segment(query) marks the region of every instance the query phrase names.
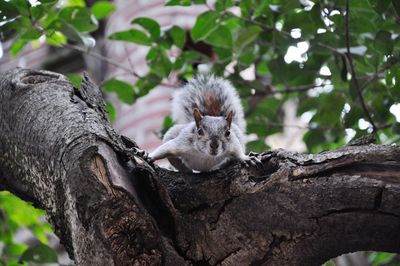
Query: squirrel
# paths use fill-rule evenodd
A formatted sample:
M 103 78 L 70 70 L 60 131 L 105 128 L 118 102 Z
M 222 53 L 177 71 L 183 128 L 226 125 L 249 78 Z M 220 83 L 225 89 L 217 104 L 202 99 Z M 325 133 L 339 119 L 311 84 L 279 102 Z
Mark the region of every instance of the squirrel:
M 172 118 L 175 124 L 165 134 L 163 140 L 163 144 L 149 155 L 151 161 L 167 158 L 176 169 L 182 172 L 190 172 L 193 170 L 203 172 L 216 170 L 222 167 L 228 163 L 235 160 L 240 161 L 247 165 L 254 165 L 261 162 L 256 157 L 245 155 L 245 138 L 246 124 L 243 109 L 237 92 L 230 82 L 222 78 L 216 77 L 212 75 L 200 75 L 192 79 L 181 89 L 176 92 L 172 100 Z

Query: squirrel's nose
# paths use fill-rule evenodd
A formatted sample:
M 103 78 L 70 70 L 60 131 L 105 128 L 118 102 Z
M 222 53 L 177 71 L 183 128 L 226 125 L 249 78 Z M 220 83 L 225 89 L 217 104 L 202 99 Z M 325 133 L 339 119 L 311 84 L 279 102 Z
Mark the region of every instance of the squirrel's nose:
M 210 144 L 211 149 L 214 150 L 218 149 L 219 144 L 218 143 L 217 141 L 212 141 Z

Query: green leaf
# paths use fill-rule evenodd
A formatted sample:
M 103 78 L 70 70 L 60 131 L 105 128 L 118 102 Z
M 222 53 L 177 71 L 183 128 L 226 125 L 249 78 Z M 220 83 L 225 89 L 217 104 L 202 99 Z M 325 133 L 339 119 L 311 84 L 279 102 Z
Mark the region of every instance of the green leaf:
M 135 99 L 135 95 L 134 90 L 132 85 L 123 81 L 114 79 L 109 79 L 111 80 L 107 80 L 102 86 L 102 89 L 107 92 L 115 92 L 117 95 L 118 99 L 125 103 L 129 104 L 133 103 Z
M 149 91 L 159 84 L 161 81 L 162 80 L 159 75 L 152 73 L 148 73 L 148 74 L 140 79 L 136 82 L 135 86 L 138 90 L 138 96 L 142 96 L 146 95 Z
M 20 256 L 28 247 L 24 244 L 15 243 L 11 243 L 7 245 L 6 245 L 3 250 L 4 254 L 11 256 Z
M 59 18 L 63 19 L 66 22 L 71 25 L 80 32 L 91 32 L 97 29 L 98 25 L 98 23 L 96 19 L 91 13 L 90 9 L 89 9 L 85 7 L 78 7 L 74 6 L 76 7 L 66 7 L 61 10 L 59 14 Z
M 41 18 L 46 14 L 48 10 L 47 6 L 43 5 L 38 5 L 30 8 L 32 17 L 33 19 L 37 20 Z
M 321 5 L 320 3 L 316 3 L 312 8 L 310 12 L 310 15 L 312 20 L 315 24 L 316 26 L 320 28 L 324 28 L 324 23 L 321 14 Z
M 344 126 L 347 128 L 354 128 L 360 118 L 362 118 L 364 114 L 360 107 L 359 107 L 355 105 L 353 106 L 352 106 L 350 111 L 344 115 Z
M 58 0 L 40 0 L 40 3 L 46 5 L 50 5 L 54 4 L 58 2 Z
M 33 226 L 30 228 L 32 232 L 36 237 L 38 239 L 43 243 L 46 244 L 48 244 L 47 234 L 52 231 L 50 230 L 49 232 L 48 228 L 47 228 L 43 226 Z
M 241 12 L 241 16 L 244 17 L 249 17 L 253 9 L 254 5 L 253 0 L 241 0 L 239 4 Z
M 160 131 L 161 135 L 160 138 L 162 138 L 165 134 L 174 124 L 174 123 L 171 117 L 169 116 L 167 116 L 164 118 L 163 125 L 161 132 Z
M 12 57 L 15 57 L 25 46 L 28 42 L 27 40 L 23 39 L 17 39 L 12 45 L 10 49 L 10 54 L 11 52 Z
M 105 107 L 108 117 L 111 122 L 114 122 L 116 119 L 116 110 L 113 104 L 112 103 L 107 101 L 106 103 L 106 107 Z
M 273 16 L 272 11 L 270 7 L 270 2 L 261 0 L 258 4 L 257 2 L 254 12 L 254 17 L 262 19 L 265 25 L 268 26 L 272 24 L 273 22 Z
M 152 40 L 154 41 L 158 38 L 160 37 L 160 25 L 154 20 L 150 18 L 142 17 L 138 17 L 140 18 L 136 18 L 130 23 L 135 24 L 137 24 L 141 26 L 148 31 L 150 35 Z
M 17 20 L 13 20 L 6 22 L 0 26 L 0 30 L 3 40 L 9 40 L 13 38 L 22 31 L 23 31 L 22 27 L 20 25 Z
M 46 245 L 41 243 L 34 247 L 28 248 L 22 255 L 20 259 L 20 261 L 30 262 L 37 263 L 56 263 L 58 262 L 57 255 L 54 249 L 53 249 Z
M 56 31 L 60 32 L 65 35 L 68 39 L 79 43 L 83 43 L 82 36 L 73 26 L 67 23 L 64 20 L 60 19 L 54 19 L 46 29 L 47 35 L 47 37 L 52 38 L 58 39 L 58 40 L 62 41 L 62 37 L 60 35 L 56 36 L 52 36 Z
M 76 6 L 85 7 L 86 5 L 85 0 L 67 0 L 66 2 L 66 6 Z
M 43 33 L 39 32 L 36 28 L 30 27 L 31 28 L 27 28 L 23 35 L 22 34 L 21 39 L 30 40 L 34 40 L 39 38 L 42 34 Z
M 195 24 L 192 30 L 191 35 L 191 36 L 194 42 L 199 41 L 205 39 L 210 33 L 216 29 L 218 25 L 217 21 L 220 16 L 221 15 L 217 12 L 213 11 L 208 11 L 198 16 Z
M 67 77 L 72 83 L 75 88 L 79 89 L 81 86 L 82 76 L 78 74 L 70 73 L 64 75 L 67 76 Z
M 397 255 L 393 253 L 381 252 L 370 252 L 372 253 L 368 255 L 368 259 L 371 261 L 371 265 L 377 266 L 380 265 L 384 265 L 388 264 L 391 265 L 393 264 L 388 263 Z M 394 266 L 397 264 L 395 263 L 393 265 Z
M 264 76 L 268 74 L 269 73 L 268 64 L 267 66 L 266 62 L 261 62 L 256 65 L 256 71 L 258 75 Z
M 390 54 L 393 50 L 393 42 L 391 38 L 391 33 L 386 31 L 381 30 L 375 35 L 374 45 L 377 50 L 381 51 L 385 54 Z
M 256 59 L 258 53 L 257 53 L 258 51 L 254 45 L 252 46 L 248 46 L 243 49 L 238 59 L 240 64 L 238 67 L 239 67 L 239 71 L 241 68 L 245 68 L 244 69 L 251 65 Z
M 30 5 L 28 1 L 24 0 L 11 0 L 10 3 L 12 3 L 16 9 L 17 9 L 20 14 L 24 16 L 28 16 L 30 15 L 29 10 Z
M 232 47 L 232 35 L 228 27 L 227 27 L 223 25 L 220 25 L 206 37 L 204 41 L 205 42 L 211 45 L 218 47 L 229 49 Z
M 168 6 L 189 6 L 191 5 L 191 1 L 189 0 L 171 0 L 167 1 L 165 5 Z
M 306 143 L 307 147 L 309 150 L 313 150 L 316 147 L 322 144 L 326 141 L 326 137 L 324 136 L 324 132 L 321 130 L 316 130 L 310 129 L 310 130 L 306 132 L 303 138 L 304 142 Z
M 147 35 L 143 32 L 137 29 L 129 29 L 131 30 L 116 32 L 114 33 L 109 36 L 109 39 L 116 40 L 133 42 L 138 44 L 150 46 L 152 43 L 152 41 L 148 35 Z
M 219 47 L 214 47 L 213 49 L 214 51 L 217 55 L 219 60 L 222 61 L 226 61 L 231 59 L 232 55 L 232 53 L 231 49 L 227 49 Z
M 158 75 L 161 77 L 167 77 L 170 73 L 172 69 L 172 65 L 173 66 L 171 62 L 168 58 L 163 50 L 158 49 L 157 51 L 156 49 L 156 56 L 154 56 L 154 59 L 149 61 L 149 66 L 154 74 Z
M 165 129 L 165 131 L 172 127 L 174 123 L 173 122 L 172 118 L 169 116 L 165 117 L 165 118 L 163 122 L 163 129 Z
M 353 12 L 350 17 L 350 20 L 349 25 L 351 25 L 349 29 L 352 32 L 358 34 L 365 32 L 374 32 L 378 30 L 381 26 L 379 21 L 378 20 L 380 16 L 373 10 L 371 9 L 360 9 L 356 12 Z
M 177 26 L 173 26 L 168 32 L 172 39 L 174 44 L 175 45 L 180 48 L 182 49 L 183 48 L 186 41 L 186 31 L 181 28 Z
M 312 121 L 318 122 L 318 125 L 325 127 L 331 127 L 334 125 L 338 125 L 340 121 L 340 116 L 343 110 L 344 104 L 345 104 L 345 100 L 344 96 L 336 91 L 328 94 L 322 94 L 318 97 L 319 99 L 318 104 L 319 104 L 318 108 L 318 112 L 313 116 Z
M 61 47 L 62 46 L 67 43 L 67 39 L 64 34 L 58 31 L 53 31 L 52 33 L 46 36 L 46 41 L 48 44 Z
M 146 56 L 146 60 L 150 62 L 154 60 L 155 60 L 159 53 L 159 49 L 156 48 L 158 47 L 151 47 L 148 52 Z
M 392 1 L 390 0 L 369 0 L 370 3 L 378 14 L 380 14 L 385 13 L 389 6 Z
M 239 32 L 239 33 L 238 37 L 234 44 L 234 50 L 237 51 L 243 47 L 254 41 L 259 35 L 262 30 L 259 26 L 254 25 L 246 28 L 242 28 Z
M 14 18 L 20 14 L 17 8 L 10 2 L 2 0 L 1 2 L 0 0 L 0 21 L 6 21 Z
M 234 6 L 235 5 L 235 1 L 233 0 L 217 0 L 215 4 L 215 6 L 216 10 L 220 12 L 226 10 L 226 9 Z
M 106 1 L 98 1 L 97 0 L 91 8 L 91 11 L 94 16 L 95 16 L 97 20 L 100 20 L 108 16 L 113 12 L 114 12 L 116 8 L 114 4 L 110 2 Z

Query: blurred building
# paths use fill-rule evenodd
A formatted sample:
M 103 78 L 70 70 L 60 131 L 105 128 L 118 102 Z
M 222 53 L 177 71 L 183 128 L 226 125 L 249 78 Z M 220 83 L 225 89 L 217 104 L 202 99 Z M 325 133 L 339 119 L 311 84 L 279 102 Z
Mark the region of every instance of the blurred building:
M 141 98 L 133 105 L 129 105 L 114 101 L 117 111 L 117 120 L 114 125 L 115 129 L 122 134 L 132 138 L 144 149 L 148 151 L 154 150 L 162 142 L 154 132 L 160 130 L 164 119 L 170 112 L 170 98 L 177 81 L 172 78 L 162 83 L 170 84 L 172 86 L 161 85 L 154 89 L 146 96 Z M 205 6 L 196 6 L 196 8 L 186 7 L 166 7 L 164 0 L 155 0 L 151 1 L 141 0 L 132 1 L 116 0 L 117 9 L 109 18 L 105 31 L 106 36 L 114 32 L 124 30 L 131 28 L 130 22 L 137 17 L 149 17 L 154 19 L 164 28 L 174 25 L 178 25 L 185 29 L 190 29 L 194 25 L 197 15 L 205 11 Z M 104 43 L 107 56 L 115 60 L 125 66 L 132 68 L 133 71 L 140 75 L 146 74 L 148 70 L 145 59 L 149 47 L 136 45 L 131 43 L 111 41 L 106 40 Z M 106 78 L 118 78 L 132 84 L 136 81 L 136 77 L 117 67 L 109 65 Z

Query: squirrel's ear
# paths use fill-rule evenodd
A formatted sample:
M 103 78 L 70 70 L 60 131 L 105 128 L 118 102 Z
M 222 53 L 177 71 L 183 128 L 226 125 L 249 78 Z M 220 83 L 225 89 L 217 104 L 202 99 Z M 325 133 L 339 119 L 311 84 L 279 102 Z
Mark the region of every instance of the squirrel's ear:
M 233 116 L 233 112 L 231 111 L 229 112 L 228 113 L 225 118 L 228 124 L 229 129 L 230 128 L 232 121 Z
M 199 110 L 200 109 L 194 108 L 193 112 L 195 121 L 197 128 L 199 128 L 201 124 L 202 116 Z

